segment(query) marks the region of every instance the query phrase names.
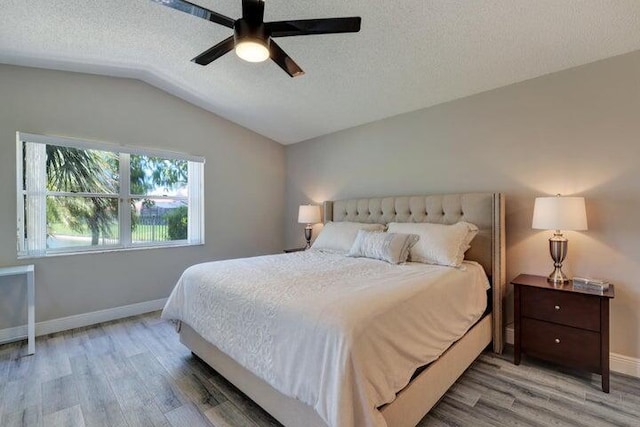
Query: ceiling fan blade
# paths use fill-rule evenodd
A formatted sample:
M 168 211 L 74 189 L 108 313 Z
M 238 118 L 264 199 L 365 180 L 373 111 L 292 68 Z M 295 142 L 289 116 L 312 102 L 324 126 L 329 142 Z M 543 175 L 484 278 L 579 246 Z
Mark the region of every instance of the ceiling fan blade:
M 272 37 L 282 37 L 319 34 L 338 33 L 359 32 L 361 25 L 361 17 L 345 17 L 343 18 L 311 19 L 303 20 L 280 21 L 265 23 L 266 29 Z
M 150 0 L 161 5 L 169 7 L 192 15 L 230 28 L 234 28 L 234 20 L 230 18 L 184 0 Z
M 279 66 L 288 74 L 292 77 L 297 77 L 303 75 L 304 71 L 288 56 L 284 50 L 272 40 L 270 42 L 270 56 L 273 61 Z
M 252 23 L 262 23 L 264 18 L 264 0 L 242 0 L 242 8 L 243 18 L 248 21 Z
M 207 65 L 230 51 L 234 49 L 234 37 L 232 36 L 219 43 L 192 59 L 192 61 L 200 65 Z

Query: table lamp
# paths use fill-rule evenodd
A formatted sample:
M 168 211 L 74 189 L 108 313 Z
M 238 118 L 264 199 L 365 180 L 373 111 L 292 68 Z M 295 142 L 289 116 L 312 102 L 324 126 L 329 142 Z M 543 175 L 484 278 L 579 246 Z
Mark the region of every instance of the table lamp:
M 302 223 L 306 224 L 305 231 L 305 237 L 307 242 L 306 247 L 307 249 L 311 247 L 312 229 L 313 224 L 320 222 L 321 218 L 320 206 L 316 205 L 300 205 L 299 208 L 298 219 L 298 223 Z
M 563 261 L 566 257 L 568 245 L 568 240 L 562 234 L 561 230 L 587 230 L 587 222 L 585 205 L 585 201 L 583 197 L 563 197 L 559 194 L 554 197 L 539 197 L 535 199 L 532 225 L 532 229 L 555 230 L 554 236 L 549 239 L 549 248 L 551 257 L 554 262 L 554 270 L 548 277 L 548 281 L 555 284 L 562 284 L 569 281 L 565 274 L 561 271 Z

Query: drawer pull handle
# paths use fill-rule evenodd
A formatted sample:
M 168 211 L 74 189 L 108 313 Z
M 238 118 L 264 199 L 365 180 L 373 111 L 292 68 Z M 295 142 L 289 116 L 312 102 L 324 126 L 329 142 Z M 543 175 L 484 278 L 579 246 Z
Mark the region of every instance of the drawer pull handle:
M 555 310 L 560 310 L 560 306 L 559 305 L 555 305 L 554 309 L 555 307 Z
M 556 344 L 559 344 L 560 343 L 560 339 L 556 338 L 555 341 Z

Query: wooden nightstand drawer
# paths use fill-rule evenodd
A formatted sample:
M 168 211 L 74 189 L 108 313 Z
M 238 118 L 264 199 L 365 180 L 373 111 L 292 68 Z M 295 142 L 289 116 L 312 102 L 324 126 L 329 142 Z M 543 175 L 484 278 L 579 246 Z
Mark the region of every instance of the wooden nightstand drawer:
M 551 323 L 533 319 L 523 318 L 521 326 L 522 342 L 522 351 L 528 354 L 563 364 L 570 367 L 581 368 L 592 372 L 599 373 L 601 369 L 600 354 L 600 337 L 599 333 Z
M 596 331 L 600 331 L 600 301 L 599 297 L 535 288 L 523 287 L 521 291 L 521 304 L 522 316 L 552 322 L 564 325 Z

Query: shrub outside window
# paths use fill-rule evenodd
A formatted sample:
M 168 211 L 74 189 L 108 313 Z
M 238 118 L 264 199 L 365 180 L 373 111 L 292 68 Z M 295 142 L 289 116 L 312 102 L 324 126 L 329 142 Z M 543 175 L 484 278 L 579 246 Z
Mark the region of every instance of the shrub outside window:
M 22 258 L 58 254 L 150 247 L 204 244 L 204 227 L 203 180 L 204 158 L 159 150 L 123 146 L 65 138 L 19 133 L 17 134 L 18 192 L 18 256 Z

